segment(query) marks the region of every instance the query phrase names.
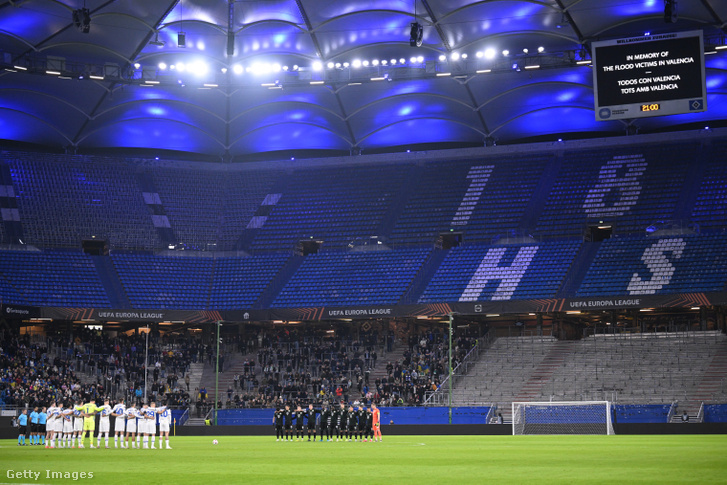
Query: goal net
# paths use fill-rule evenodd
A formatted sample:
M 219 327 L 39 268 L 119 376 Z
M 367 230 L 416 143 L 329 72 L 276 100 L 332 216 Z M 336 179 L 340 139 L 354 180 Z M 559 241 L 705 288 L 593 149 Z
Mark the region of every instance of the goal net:
M 584 401 L 580 402 L 512 402 L 512 423 L 513 435 L 536 435 L 549 434 L 562 435 L 575 434 L 579 435 L 594 434 L 614 434 L 610 403 L 606 401 Z

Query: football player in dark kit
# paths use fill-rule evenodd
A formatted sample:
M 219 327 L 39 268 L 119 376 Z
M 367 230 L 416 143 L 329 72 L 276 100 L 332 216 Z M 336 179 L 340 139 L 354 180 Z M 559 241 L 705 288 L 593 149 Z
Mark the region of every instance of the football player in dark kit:
M 296 439 L 299 441 L 304 438 L 304 419 L 306 415 L 306 412 L 302 410 L 301 406 L 297 406 L 296 410 L 294 414 L 294 418 L 296 422 Z
M 341 439 L 345 439 L 344 437 L 346 425 L 346 412 L 344 403 L 341 403 L 339 409 L 335 411 L 334 422 L 335 422 L 336 436 L 337 436 L 336 441 L 338 441 Z
M 371 441 L 373 441 L 373 414 L 371 410 L 364 408 L 365 419 L 364 442 L 365 442 L 370 438 Z
M 356 432 L 358 424 L 357 413 L 352 406 L 350 406 L 347 415 L 347 433 L 348 441 L 351 441 L 352 436 L 356 441 Z
M 284 422 L 285 438 L 286 440 L 290 439 L 292 442 L 293 438 L 292 433 L 293 411 L 290 410 L 290 406 L 286 404 L 283 412 Z
M 283 434 L 284 416 L 284 411 L 282 408 L 276 410 L 274 414 L 273 421 L 276 431 L 276 441 L 283 439 L 284 433 Z
M 356 413 L 357 417 L 358 428 L 357 431 L 359 440 L 363 440 L 363 437 L 366 430 L 366 412 L 363 405 L 360 404 Z
M 331 441 L 331 436 L 333 424 L 333 418 L 332 413 L 327 404 L 324 404 L 320 414 L 320 427 L 321 441 L 323 441 L 325 434 L 327 441 Z
M 308 430 L 308 441 L 311 441 L 311 434 L 313 437 L 313 441 L 317 440 L 316 439 L 316 416 L 318 412 L 313 406 L 314 405 L 310 404 L 306 413 L 307 426 Z

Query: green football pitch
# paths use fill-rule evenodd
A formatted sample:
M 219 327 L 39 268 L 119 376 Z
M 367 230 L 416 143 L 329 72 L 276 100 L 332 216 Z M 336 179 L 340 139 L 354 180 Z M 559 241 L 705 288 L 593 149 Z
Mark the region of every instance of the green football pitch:
M 62 484 L 66 483 L 127 484 L 219 484 L 252 483 L 299 484 L 354 483 L 358 485 L 373 483 L 401 484 L 480 483 L 504 484 L 541 483 L 569 484 L 576 483 L 610 483 L 619 484 L 642 483 L 727 483 L 727 435 L 618 435 L 610 436 L 385 436 L 383 442 L 277 442 L 271 437 L 220 436 L 217 445 L 212 444 L 213 437 L 172 437 L 172 450 L 110 449 L 46 449 L 41 446 L 18 447 L 14 440 L 0 440 L 0 483 Z M 81 478 L 80 473 L 93 474 L 92 478 Z M 69 478 L 56 478 L 67 473 Z

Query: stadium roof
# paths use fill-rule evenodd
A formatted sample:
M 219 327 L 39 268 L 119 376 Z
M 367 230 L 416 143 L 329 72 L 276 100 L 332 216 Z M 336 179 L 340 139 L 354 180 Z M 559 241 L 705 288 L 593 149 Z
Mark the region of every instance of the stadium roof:
M 708 48 L 724 44 L 727 0 L 678 0 L 678 22 L 665 23 L 663 0 L 364 0 L 267 0 L 263 1 L 193 0 L 0 0 L 0 60 L 6 69 L 0 72 L 0 137 L 7 146 L 37 146 L 83 153 L 135 151 L 229 160 L 264 159 L 402 151 L 407 148 L 481 146 L 489 140 L 501 144 L 553 139 L 619 135 L 695 128 L 727 120 L 727 49 L 707 56 L 708 112 L 620 121 L 595 121 L 591 66 L 576 63 L 589 58 L 591 41 L 676 31 L 703 30 Z M 413 21 L 423 25 L 422 47 L 410 47 L 410 28 Z M 78 10 L 87 6 L 88 19 Z M 81 32 L 88 20 L 88 33 Z

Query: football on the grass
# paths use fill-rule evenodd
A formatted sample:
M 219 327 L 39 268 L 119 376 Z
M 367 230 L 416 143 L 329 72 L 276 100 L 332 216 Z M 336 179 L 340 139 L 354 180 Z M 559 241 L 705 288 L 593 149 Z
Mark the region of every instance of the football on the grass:
M 214 444 L 212 445 L 216 445 L 218 444 L 218 440 L 216 439 L 214 439 L 212 443 Z

